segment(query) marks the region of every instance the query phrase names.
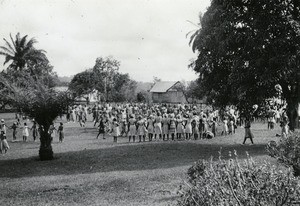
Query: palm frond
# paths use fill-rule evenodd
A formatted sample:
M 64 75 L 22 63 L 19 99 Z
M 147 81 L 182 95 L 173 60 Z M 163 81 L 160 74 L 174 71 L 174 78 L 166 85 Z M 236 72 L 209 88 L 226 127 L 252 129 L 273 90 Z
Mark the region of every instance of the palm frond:
M 14 52 L 13 52 L 7 48 L 3 46 L 0 46 L 0 50 L 1 49 L 6 52 L 12 55 L 14 55 Z
M 20 52 L 20 33 L 18 32 L 16 36 L 15 42 L 16 52 L 16 53 Z
M 15 59 L 14 58 L 13 56 L 7 55 L 6 54 L 5 60 L 3 64 L 4 65 L 11 60 Z
M 196 24 L 189 20 L 186 21 L 199 28 L 200 28 L 200 25 L 198 24 Z
M 11 50 L 11 51 L 15 53 L 15 50 L 9 42 L 4 38 L 3 39 L 6 43 L 6 44 Z
M 14 46 L 14 48 L 16 48 L 16 46 L 15 42 L 12 37 L 11 32 L 10 34 L 10 38 Z M 13 50 L 16 51 L 15 49 Z
M 31 38 L 26 45 L 26 47 L 32 48 L 34 44 L 38 42 L 35 38 Z
M 196 32 L 197 30 L 195 28 L 194 30 L 190 31 L 186 34 L 186 38 L 192 33 Z
M 26 44 L 27 39 L 26 41 L 28 35 L 25 35 L 25 36 L 21 38 L 20 43 L 20 45 L 19 46 L 23 48 L 25 48 Z
M 197 37 L 199 33 L 199 30 L 198 30 L 192 34 L 190 38 L 189 45 L 190 47 L 191 45 L 195 40 Z
M 12 54 L 2 51 L 0 51 L 0 55 L 7 56 L 7 55 L 11 55 Z

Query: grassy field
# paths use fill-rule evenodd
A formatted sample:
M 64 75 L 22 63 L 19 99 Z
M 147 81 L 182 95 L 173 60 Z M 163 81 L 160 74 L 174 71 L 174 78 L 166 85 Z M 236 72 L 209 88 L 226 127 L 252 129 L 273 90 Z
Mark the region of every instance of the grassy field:
M 197 160 L 202 158 L 207 159 L 213 156 L 218 157 L 218 152 L 221 147 L 224 155 L 229 151 L 237 150 L 240 158 L 245 158 L 246 150 L 258 162 L 269 161 L 277 163 L 266 155 L 265 144 L 271 140 L 277 140 L 276 133 L 280 133 L 280 129 L 277 125 L 274 130 L 268 132 L 266 124 L 255 124 L 251 127 L 255 137 L 255 145 L 240 145 L 243 139 L 244 129 L 238 128 L 237 133 L 230 136 L 219 136 L 210 140 L 206 140 L 170 142 L 156 141 L 158 142 L 128 143 L 127 137 L 119 138 L 118 143 L 113 143 L 112 136 L 105 139 L 95 139 L 97 131 L 89 121 L 86 128 L 80 128 L 78 123 L 65 123 L 65 139 L 63 143 L 58 143 L 58 137 L 54 138 L 53 147 L 55 159 L 51 161 L 39 161 L 37 157 L 40 142 L 33 142 L 32 137 L 25 143 L 21 141 L 21 130 L 19 130 L 18 142 L 11 142 L 12 137 L 10 129 L 8 133 L 8 140 L 11 147 L 7 154 L 0 155 L 0 205 L 123 205 L 175 205 L 178 197 L 177 192 L 180 184 L 186 180 L 186 170 Z M 13 114 L 0 114 L 0 118 L 5 118 L 7 126 L 12 126 Z

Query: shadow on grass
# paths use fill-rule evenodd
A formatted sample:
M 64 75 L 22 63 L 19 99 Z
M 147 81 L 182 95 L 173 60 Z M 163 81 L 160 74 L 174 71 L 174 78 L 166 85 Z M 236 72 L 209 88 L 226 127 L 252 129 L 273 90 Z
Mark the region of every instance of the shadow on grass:
M 124 171 L 134 171 L 171 168 L 181 166 L 188 166 L 199 159 L 209 159 L 211 156 L 218 157 L 218 152 L 220 149 L 220 145 L 206 144 L 195 144 L 188 142 L 161 142 L 163 143 L 147 144 L 119 144 L 114 147 L 94 150 L 84 150 L 73 152 L 59 153 L 55 154 L 55 159 L 51 161 L 38 161 L 36 157 L 11 160 L 4 160 L 0 161 L 0 177 L 12 178 L 42 176 L 84 174 L 99 172 Z M 241 159 L 246 157 L 245 151 L 248 151 L 252 157 L 266 155 L 265 144 L 258 144 L 250 146 L 232 145 L 226 145 L 222 148 L 223 154 L 227 156 L 229 150 L 230 151 L 236 150 Z

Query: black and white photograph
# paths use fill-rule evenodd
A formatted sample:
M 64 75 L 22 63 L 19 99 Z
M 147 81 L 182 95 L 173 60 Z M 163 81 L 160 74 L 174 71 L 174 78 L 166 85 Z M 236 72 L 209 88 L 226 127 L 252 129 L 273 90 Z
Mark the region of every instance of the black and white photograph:
M 297 206 L 300 202 L 300 0 L 0 0 L 0 206 L 216 206 Z

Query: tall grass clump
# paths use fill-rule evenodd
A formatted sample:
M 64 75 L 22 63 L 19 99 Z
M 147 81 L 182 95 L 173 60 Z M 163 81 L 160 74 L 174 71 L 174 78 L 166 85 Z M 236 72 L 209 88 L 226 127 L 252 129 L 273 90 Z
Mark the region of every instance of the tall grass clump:
M 295 177 L 296 176 L 300 176 L 300 134 L 299 132 L 295 132 L 287 136 L 287 138 L 282 138 L 277 142 L 273 141 L 269 142 L 267 146 L 267 150 L 270 156 L 276 158 L 278 162 L 279 162 L 286 166 L 287 167 L 292 167 L 294 172 Z
M 237 158 L 236 150 L 233 155 L 229 152 L 229 159 L 226 160 L 220 155 L 217 161 L 209 160 L 211 161 L 200 160 L 188 169 L 188 180 L 182 186 L 180 191 L 181 195 L 178 205 L 183 206 L 213 206 L 217 205 L 222 206 L 229 206 L 233 205 L 246 206 L 260 205 L 264 206 L 285 205 L 300 205 L 300 187 L 299 180 L 292 174 L 291 170 L 283 171 L 267 163 L 260 164 L 256 164 L 247 153 L 247 160 L 241 161 Z

